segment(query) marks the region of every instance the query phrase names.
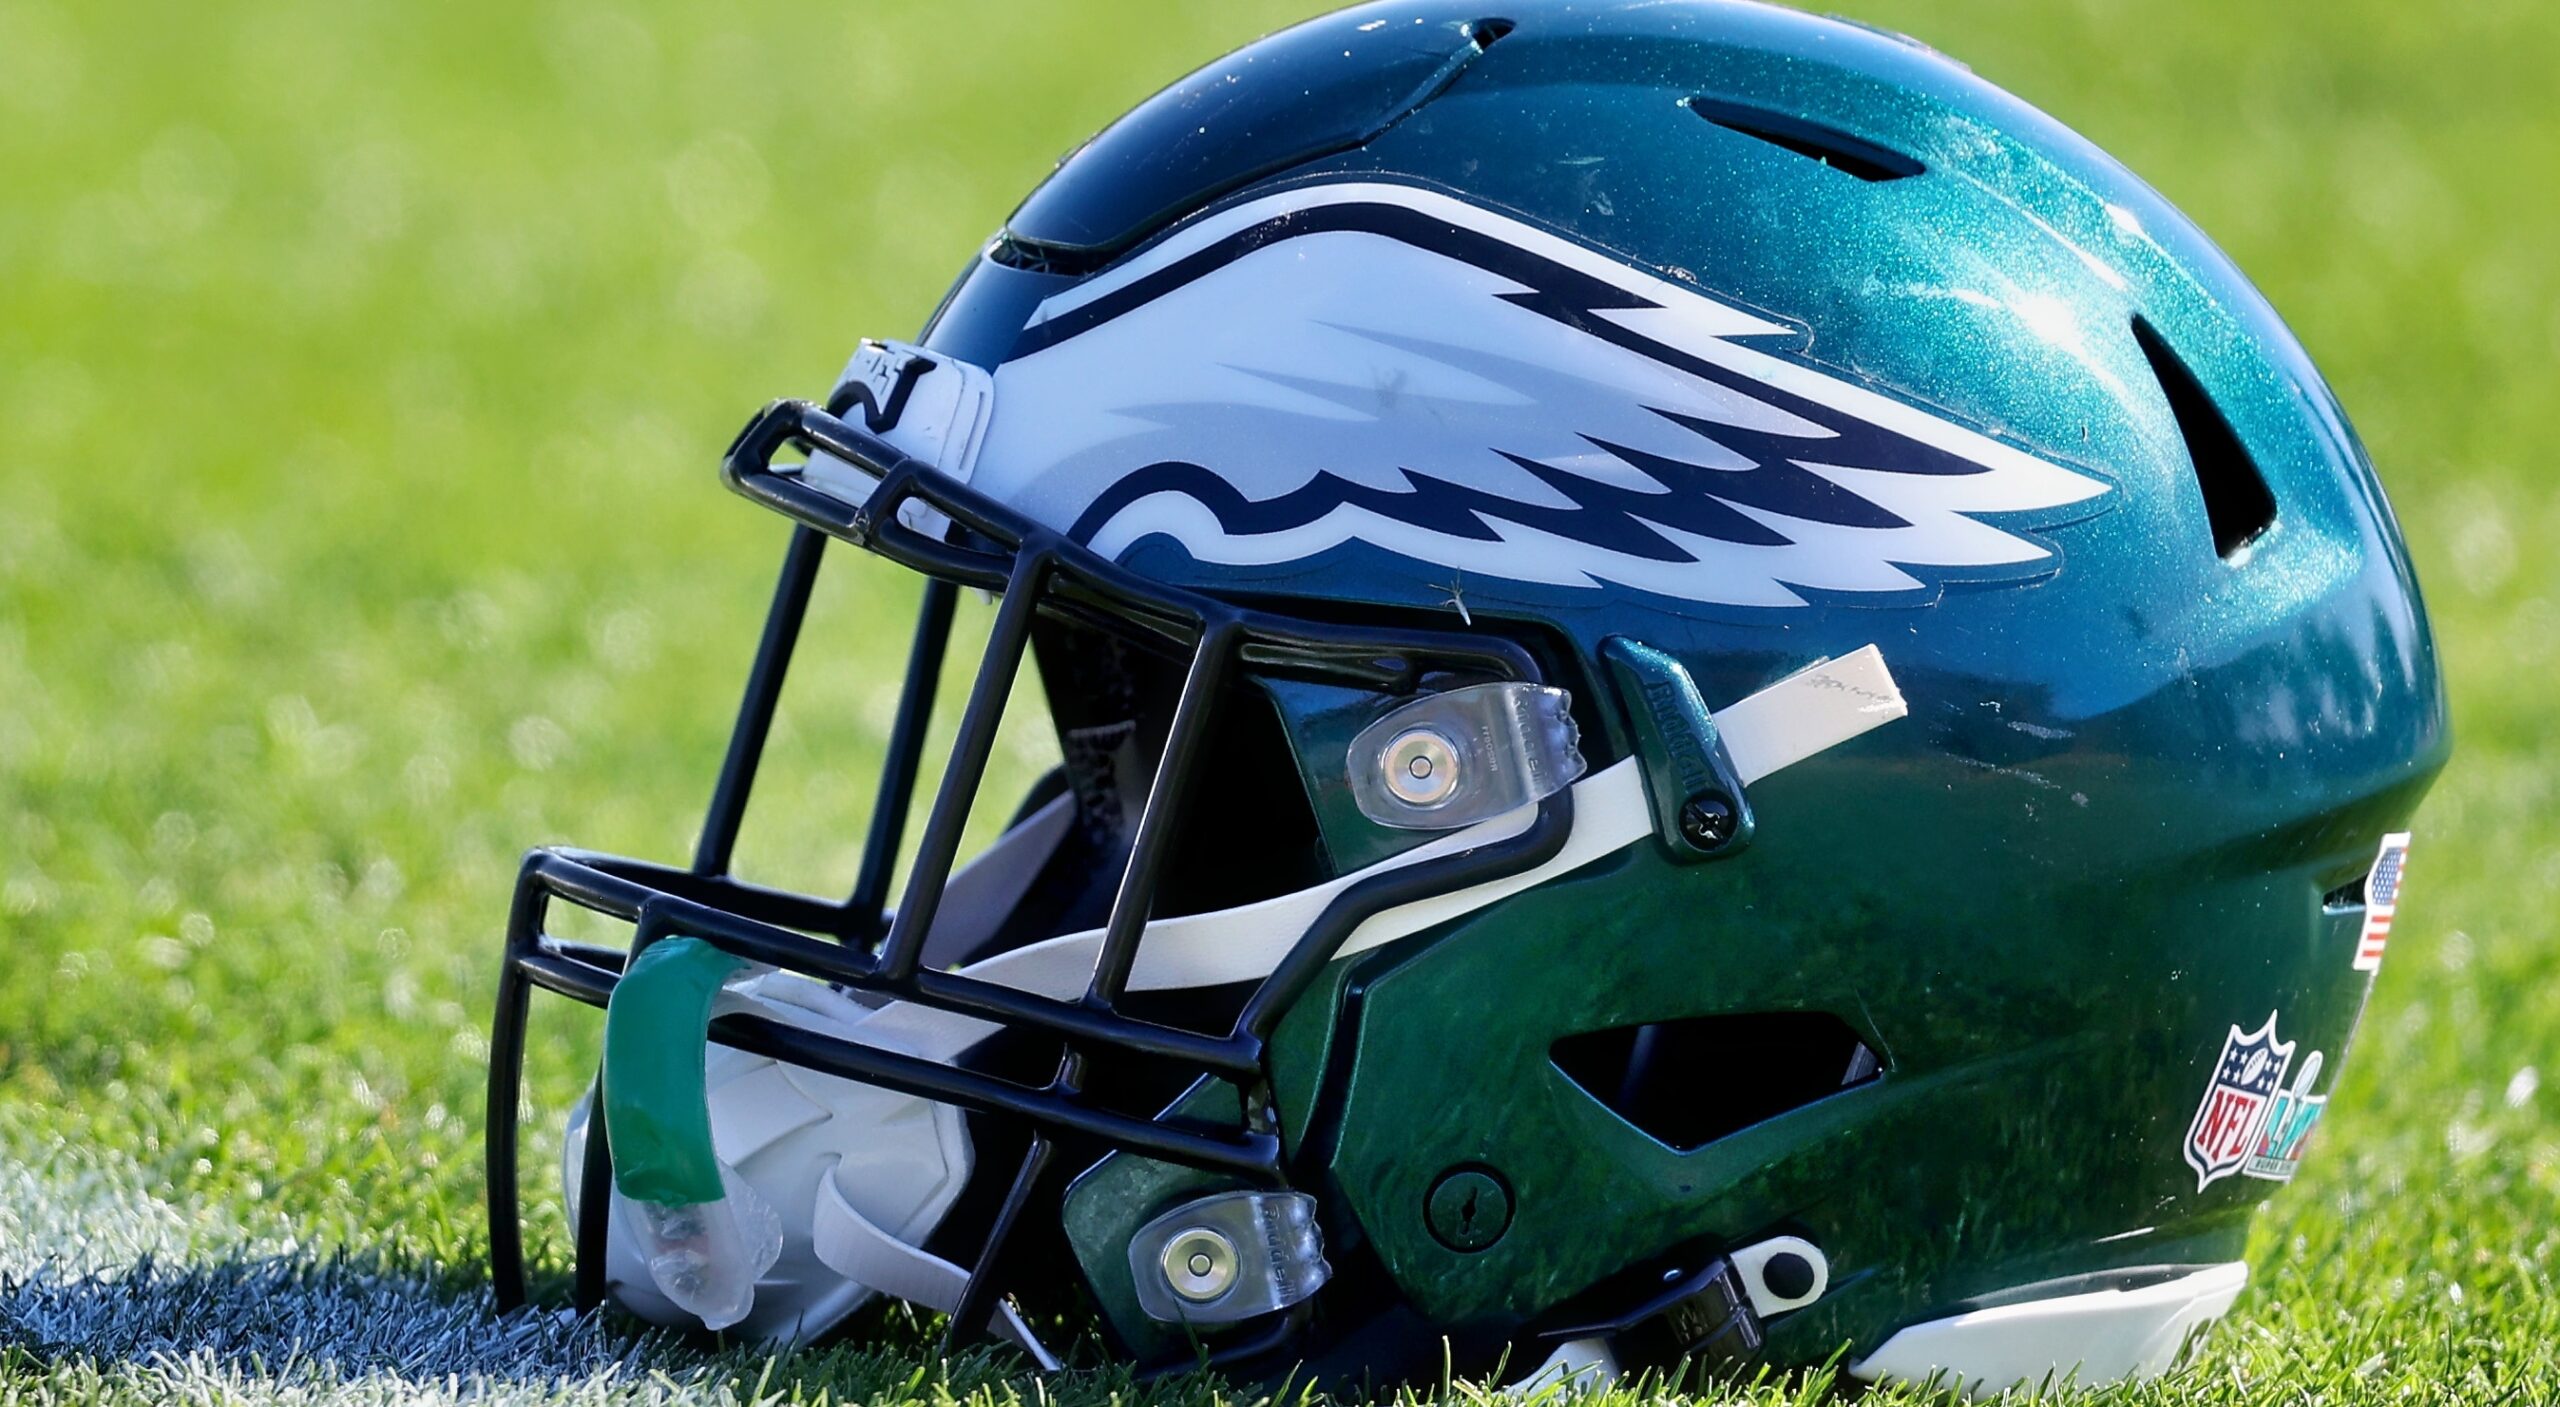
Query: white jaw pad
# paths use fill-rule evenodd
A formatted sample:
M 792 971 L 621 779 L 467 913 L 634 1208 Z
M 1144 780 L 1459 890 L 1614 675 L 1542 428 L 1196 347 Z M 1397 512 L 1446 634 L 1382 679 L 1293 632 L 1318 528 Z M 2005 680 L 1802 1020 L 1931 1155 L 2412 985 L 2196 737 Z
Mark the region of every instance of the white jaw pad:
M 2005 1305 L 1912 1325 L 1897 1332 L 1870 1355 L 1848 1366 L 1848 1373 L 1865 1381 L 1925 1382 L 1935 1373 L 1943 1384 L 1977 1397 L 2072 1374 L 2083 1384 L 2154 1378 L 2172 1367 L 2192 1331 L 2222 1316 L 2247 1282 L 2246 1262 L 2229 1262 L 2138 1289 L 2097 1291 Z

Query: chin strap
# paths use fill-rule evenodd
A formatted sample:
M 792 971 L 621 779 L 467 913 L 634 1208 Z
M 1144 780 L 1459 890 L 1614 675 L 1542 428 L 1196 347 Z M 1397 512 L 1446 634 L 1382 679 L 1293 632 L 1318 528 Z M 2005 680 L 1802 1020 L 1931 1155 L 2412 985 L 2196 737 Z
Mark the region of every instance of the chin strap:
M 1538 1398 L 1557 1388 L 1569 1394 L 1603 1391 L 1615 1385 L 1623 1371 L 1607 1339 L 1598 1336 L 1565 1340 L 1528 1376 L 1499 1390 L 1503 1396 L 1520 1402 Z
M 922 1308 L 948 1314 L 957 1309 L 969 1279 L 968 1270 L 890 1235 L 850 1206 L 831 1169 L 821 1180 L 813 1217 L 812 1238 L 814 1255 L 828 1268 L 854 1282 Z M 1061 1364 L 1024 1323 L 1011 1303 L 999 1299 L 989 1325 L 1000 1335 L 1024 1350 L 1045 1371 L 1056 1371 Z

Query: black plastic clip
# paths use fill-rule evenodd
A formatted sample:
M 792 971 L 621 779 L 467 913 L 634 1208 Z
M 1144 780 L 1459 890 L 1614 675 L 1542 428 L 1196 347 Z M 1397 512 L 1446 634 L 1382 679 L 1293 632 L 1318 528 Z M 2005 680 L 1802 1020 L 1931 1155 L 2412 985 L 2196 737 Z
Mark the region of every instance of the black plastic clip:
M 1714 1368 L 1749 1362 L 1758 1354 L 1765 1340 L 1764 1326 L 1730 1260 L 1718 1255 L 1700 1269 L 1662 1271 L 1658 1286 L 1626 1309 L 1572 1327 L 1540 1331 L 1537 1339 L 1550 1343 L 1592 1338 L 1604 1339 L 1621 1369 L 1670 1368 L 1685 1361 Z
M 1635 737 L 1658 834 L 1674 858 L 1690 862 L 1731 855 L 1749 843 L 1756 825 L 1744 788 L 1718 729 L 1692 678 L 1676 657 L 1626 636 L 1605 639 L 1600 649 Z

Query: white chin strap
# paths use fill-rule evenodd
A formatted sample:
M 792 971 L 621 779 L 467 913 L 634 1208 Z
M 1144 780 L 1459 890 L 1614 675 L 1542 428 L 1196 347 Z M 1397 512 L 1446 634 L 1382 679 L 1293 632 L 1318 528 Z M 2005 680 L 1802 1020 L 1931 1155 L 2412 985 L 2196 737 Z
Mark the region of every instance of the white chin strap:
M 948 1314 L 957 1310 L 969 1279 L 968 1270 L 887 1233 L 856 1210 L 835 1178 L 822 1182 L 811 1229 L 812 1250 L 819 1261 L 851 1283 L 925 1309 Z M 1003 1337 L 1023 1348 L 1044 1371 L 1055 1371 L 1060 1363 L 1021 1319 L 1012 1303 L 1002 1302 L 995 1311 L 994 1326 Z
M 781 1341 L 820 1335 L 876 1292 L 944 1313 L 957 1305 L 968 1271 L 921 1249 L 968 1177 L 971 1152 L 955 1109 L 714 1046 L 710 1049 L 714 1143 L 719 1156 L 784 1215 L 785 1253 L 738 1332 Z M 1523 807 L 1318 886 L 1236 908 L 1148 923 L 1128 983 L 1136 991 L 1231 985 L 1266 978 L 1338 894 L 1372 876 L 1513 837 L 1534 821 L 1535 807 Z M 1747 784 L 1904 715 L 1906 708 L 1877 649 L 1871 646 L 1804 669 L 1712 715 L 1738 776 Z M 1336 954 L 1346 958 L 1489 906 L 1638 842 L 1655 831 L 1637 761 L 1627 758 L 1574 784 L 1572 832 L 1557 855 L 1526 872 L 1381 911 L 1362 923 Z M 769 972 L 732 983 L 714 1014 L 749 1011 L 860 1043 L 951 1065 L 1000 1027 L 966 1015 L 896 1000 L 873 1007 L 809 979 Z M 941 967 L 999 922 L 1072 820 L 1072 798 L 1062 797 L 1015 828 L 952 879 L 924 958 Z M 978 979 L 1067 1001 L 1089 984 L 1103 937 L 1098 928 L 1030 944 L 958 968 Z M 644 1317 L 677 1323 L 682 1313 L 657 1304 L 647 1276 L 621 1274 L 626 1251 L 617 1243 L 610 1254 L 616 1296 Z M 993 1326 L 1049 1369 L 1057 1362 L 1005 1305 Z M 584 1127 L 573 1114 L 567 1171 L 574 1190 Z

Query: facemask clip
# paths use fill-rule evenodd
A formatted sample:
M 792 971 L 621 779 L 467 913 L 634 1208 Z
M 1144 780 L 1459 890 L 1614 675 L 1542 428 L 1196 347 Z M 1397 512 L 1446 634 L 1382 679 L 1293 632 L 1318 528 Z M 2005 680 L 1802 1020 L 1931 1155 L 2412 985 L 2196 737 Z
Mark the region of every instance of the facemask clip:
M 1349 748 L 1348 767 L 1353 794 L 1363 814 L 1378 825 L 1400 829 L 1445 830 L 1461 828 L 1537 802 L 1567 787 L 1585 771 L 1568 690 L 1519 682 L 1480 684 L 1428 695 L 1402 705 L 1362 730 Z
M 1638 750 L 1658 832 L 1665 848 L 1679 861 L 1707 860 L 1736 853 L 1748 844 L 1756 826 L 1742 778 L 1693 679 L 1674 656 L 1626 636 L 1604 640 L 1601 651 L 1626 712 Z
M 1237 1322 L 1284 1309 L 1306 1300 L 1330 1278 L 1331 1268 L 1324 1258 L 1314 1198 L 1302 1192 L 1241 1191 L 1215 1194 L 1183 1204 L 1146 1223 L 1130 1240 L 1129 1261 L 1139 1304 L 1149 1316 L 1166 1323 L 1221 1324 Z

